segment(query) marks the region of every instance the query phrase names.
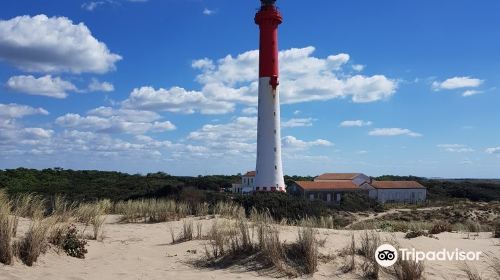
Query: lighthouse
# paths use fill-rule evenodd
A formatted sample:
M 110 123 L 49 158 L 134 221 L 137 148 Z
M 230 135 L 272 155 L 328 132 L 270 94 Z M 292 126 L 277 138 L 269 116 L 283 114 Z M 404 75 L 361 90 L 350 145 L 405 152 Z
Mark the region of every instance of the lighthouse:
M 254 186 L 254 191 L 286 191 L 283 177 L 281 153 L 280 112 L 279 83 L 278 50 L 278 27 L 282 22 L 282 17 L 275 4 L 276 0 L 261 0 L 261 6 L 255 17 L 255 23 L 259 26 L 260 32 L 259 73 L 258 102 L 257 152 L 256 171 Z

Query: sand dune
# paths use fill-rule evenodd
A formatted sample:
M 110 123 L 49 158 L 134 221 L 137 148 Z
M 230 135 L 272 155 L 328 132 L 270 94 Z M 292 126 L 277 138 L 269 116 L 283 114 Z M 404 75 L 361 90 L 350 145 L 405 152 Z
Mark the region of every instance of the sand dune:
M 118 279 L 122 280 L 135 279 L 191 279 L 195 280 L 216 279 L 276 279 L 270 271 L 253 271 L 244 266 L 235 266 L 223 269 L 209 269 L 196 267 L 192 263 L 204 257 L 206 241 L 199 240 L 172 245 L 169 227 L 180 233 L 182 221 L 152 224 L 119 224 L 117 216 L 108 216 L 105 224 L 103 241 L 89 241 L 88 252 L 84 260 L 69 257 L 52 249 L 42 256 L 33 267 L 27 267 L 17 260 L 13 266 L 0 265 L 0 280 L 42 279 L 47 280 L 69 279 L 73 280 L 88 279 Z M 481 233 L 477 236 L 467 238 L 467 234 L 455 233 L 446 233 L 438 234 L 437 239 L 422 237 L 409 240 L 403 238 L 403 233 L 390 233 L 380 232 L 382 239 L 388 238 L 397 240 L 403 247 L 420 249 L 424 251 L 442 249 L 454 250 L 458 248 L 463 250 L 482 251 L 500 257 L 500 240 L 491 238 L 491 233 Z M 355 273 L 343 274 L 339 268 L 344 260 L 337 253 L 349 244 L 353 231 L 357 241 L 362 231 L 318 229 L 318 239 L 326 239 L 325 246 L 320 248 L 320 254 L 337 256 L 327 263 L 320 263 L 319 270 L 310 279 L 359 279 L 359 275 Z M 465 275 L 459 269 L 460 262 L 436 261 L 425 263 L 425 275 L 427 279 L 465 279 Z M 489 270 L 485 257 L 479 261 L 469 263 L 480 271 L 485 279 L 495 279 Z M 297 228 L 285 225 L 280 232 L 282 240 L 292 241 L 297 237 Z M 214 219 L 191 218 L 203 222 L 203 230 L 208 231 Z M 19 236 L 26 230 L 30 221 L 22 218 L 19 229 Z M 381 274 L 381 279 L 391 279 L 388 275 Z

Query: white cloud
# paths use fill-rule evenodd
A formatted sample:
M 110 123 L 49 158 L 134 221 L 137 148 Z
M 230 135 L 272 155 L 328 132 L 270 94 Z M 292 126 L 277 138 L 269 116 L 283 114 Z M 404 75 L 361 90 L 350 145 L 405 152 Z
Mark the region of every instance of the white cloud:
M 492 148 L 487 148 L 485 151 L 486 153 L 491 154 L 500 154 L 500 147 L 494 147 Z
M 356 127 L 371 126 L 372 124 L 372 122 L 371 121 L 355 120 L 347 120 L 340 123 L 341 128 L 342 127 Z
M 463 153 L 470 152 L 474 152 L 474 149 L 471 148 L 466 145 L 458 144 L 439 144 L 441 145 L 437 145 L 437 147 L 443 149 L 444 151 L 451 152 Z
M 484 91 L 474 90 L 467 90 L 461 95 L 465 97 L 466 97 L 482 93 Z
M 88 87 L 88 90 L 93 92 L 96 91 L 106 92 L 110 92 L 114 91 L 114 85 L 108 82 L 100 82 L 96 79 L 95 78 L 91 80 L 91 82 Z
M 293 149 L 302 150 L 317 146 L 328 147 L 335 145 L 329 141 L 321 139 L 316 140 L 312 141 L 306 141 L 295 138 L 297 137 L 291 136 L 287 136 L 282 139 L 284 149 Z
M 242 110 L 242 112 L 243 114 L 248 115 L 255 115 L 259 112 L 258 111 L 256 107 L 248 107 Z
M 14 104 L 16 103 L 4 104 L 0 103 L 0 120 L 3 119 L 12 119 L 21 118 L 25 116 L 32 115 L 48 115 L 49 113 L 48 111 L 42 108 L 34 108 L 26 105 Z
M 214 14 L 217 12 L 214 10 L 210 10 L 212 9 L 205 8 L 202 13 L 205 15 L 209 16 Z
M 293 114 L 296 115 L 300 114 L 302 112 L 299 110 L 295 110 Z
M 50 75 L 43 76 L 38 78 L 30 75 L 22 75 L 20 76 L 14 76 L 9 79 L 6 84 L 6 87 L 10 90 L 31 95 L 37 95 L 50 97 L 62 99 L 67 97 L 67 91 L 78 91 L 75 85 L 58 77 L 53 77 Z
M 293 118 L 287 121 L 283 122 L 282 122 L 281 126 L 285 128 L 302 127 L 308 127 L 312 126 L 312 122 L 315 120 L 311 118 Z
M 422 134 L 414 132 L 408 129 L 396 128 L 376 128 L 369 132 L 370 137 L 371 136 L 397 136 L 404 135 L 414 137 L 418 137 L 422 136 Z
M 174 87 L 169 90 L 161 88 L 157 90 L 151 87 L 142 87 L 133 90 L 128 99 L 122 102 L 123 107 L 127 108 L 145 110 L 150 110 L 165 111 L 189 114 L 199 111 L 204 114 L 223 114 L 231 112 L 234 110 L 234 104 L 223 101 L 215 101 L 208 98 L 200 92 L 194 91 L 186 91 L 184 88 Z
M 484 81 L 480 79 L 465 76 L 461 77 L 456 77 L 450 78 L 442 82 L 440 82 L 436 81 L 432 83 L 432 88 L 437 91 L 438 90 L 448 90 L 464 88 L 472 88 L 479 87 Z
M 258 76 L 258 49 L 233 56 L 229 55 L 216 61 L 208 58 L 193 61 L 191 66 L 201 72 L 195 79 L 202 86 L 200 91 L 192 91 L 179 87 L 173 87 L 169 89 L 154 89 L 150 87 L 142 87 L 133 90 L 129 98 L 123 102 L 123 106 L 129 108 L 187 113 L 201 112 L 203 114 L 220 114 L 232 112 L 237 104 L 252 106 L 257 106 Z M 349 54 L 343 54 L 331 55 L 324 58 L 313 57 L 314 47 L 285 49 L 279 53 L 281 69 L 280 79 L 281 89 L 281 102 L 286 104 L 315 101 L 322 101 L 339 98 L 349 98 L 355 103 L 374 102 L 388 98 L 393 95 L 397 87 L 397 82 L 382 75 L 367 76 L 342 73 L 343 66 L 349 61 Z
M 360 64 L 354 64 L 356 65 L 352 65 L 353 70 L 358 71 L 356 72 L 360 72 L 364 70 L 365 66 Z
M 117 133 L 140 134 L 151 132 L 159 132 L 175 130 L 176 126 L 169 121 L 157 121 L 161 118 L 159 115 L 153 112 L 121 109 L 115 109 L 108 107 L 99 107 L 88 112 L 88 116 L 82 116 L 70 113 L 63 116 L 58 117 L 55 122 L 60 126 L 83 131 L 88 131 L 106 133 Z
M 257 117 L 238 117 L 229 123 L 223 124 L 207 124 L 198 130 L 192 132 L 188 135 L 187 140 L 197 143 L 207 149 L 205 156 L 218 157 L 229 156 L 227 155 L 246 157 L 255 157 L 257 130 L 256 132 L 257 122 Z
M 89 2 L 83 3 L 81 7 L 86 10 L 88 11 L 92 11 L 98 7 L 99 6 L 106 4 L 108 2 L 102 1 L 93 1 Z
M 65 17 L 48 17 L 44 14 L 35 16 L 20 16 L 7 20 L 0 20 L 0 58 L 23 70 L 33 72 L 65 72 L 80 73 L 84 72 L 105 73 L 115 69 L 115 62 L 121 60 L 121 56 L 111 53 L 105 44 L 93 37 L 90 31 L 84 23 L 75 24 L 69 19 Z

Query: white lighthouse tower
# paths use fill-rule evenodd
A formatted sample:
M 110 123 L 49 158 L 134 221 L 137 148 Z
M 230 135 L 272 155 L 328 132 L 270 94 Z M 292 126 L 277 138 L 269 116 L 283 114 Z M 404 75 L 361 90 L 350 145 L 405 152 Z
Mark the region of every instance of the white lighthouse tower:
M 278 86 L 279 82 L 278 53 L 278 25 L 282 23 L 282 17 L 275 4 L 276 0 L 261 0 L 261 7 L 255 17 L 255 21 L 260 29 L 259 77 L 258 108 L 257 157 L 254 191 L 286 191 L 283 177 L 281 153 L 280 112 L 280 103 Z

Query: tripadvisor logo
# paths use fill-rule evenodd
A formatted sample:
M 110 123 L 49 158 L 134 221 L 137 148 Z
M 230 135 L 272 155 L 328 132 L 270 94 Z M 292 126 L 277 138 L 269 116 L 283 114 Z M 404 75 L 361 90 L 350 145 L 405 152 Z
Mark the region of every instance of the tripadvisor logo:
M 383 267 L 387 267 L 391 266 L 395 264 L 398 258 L 398 253 L 395 247 L 389 244 L 384 244 L 380 246 L 379 246 L 375 252 L 375 258 L 378 264 Z
M 397 262 L 399 254 L 402 260 L 410 260 L 418 262 L 426 260 L 429 261 L 478 261 L 482 252 L 480 251 L 462 251 L 457 248 L 451 251 L 444 249 L 437 251 L 427 251 L 429 252 L 418 251 L 412 247 L 412 249 L 400 248 L 399 251 L 393 246 L 389 244 L 380 245 L 375 252 L 375 258 L 378 264 L 383 267 L 388 267 L 393 265 Z

